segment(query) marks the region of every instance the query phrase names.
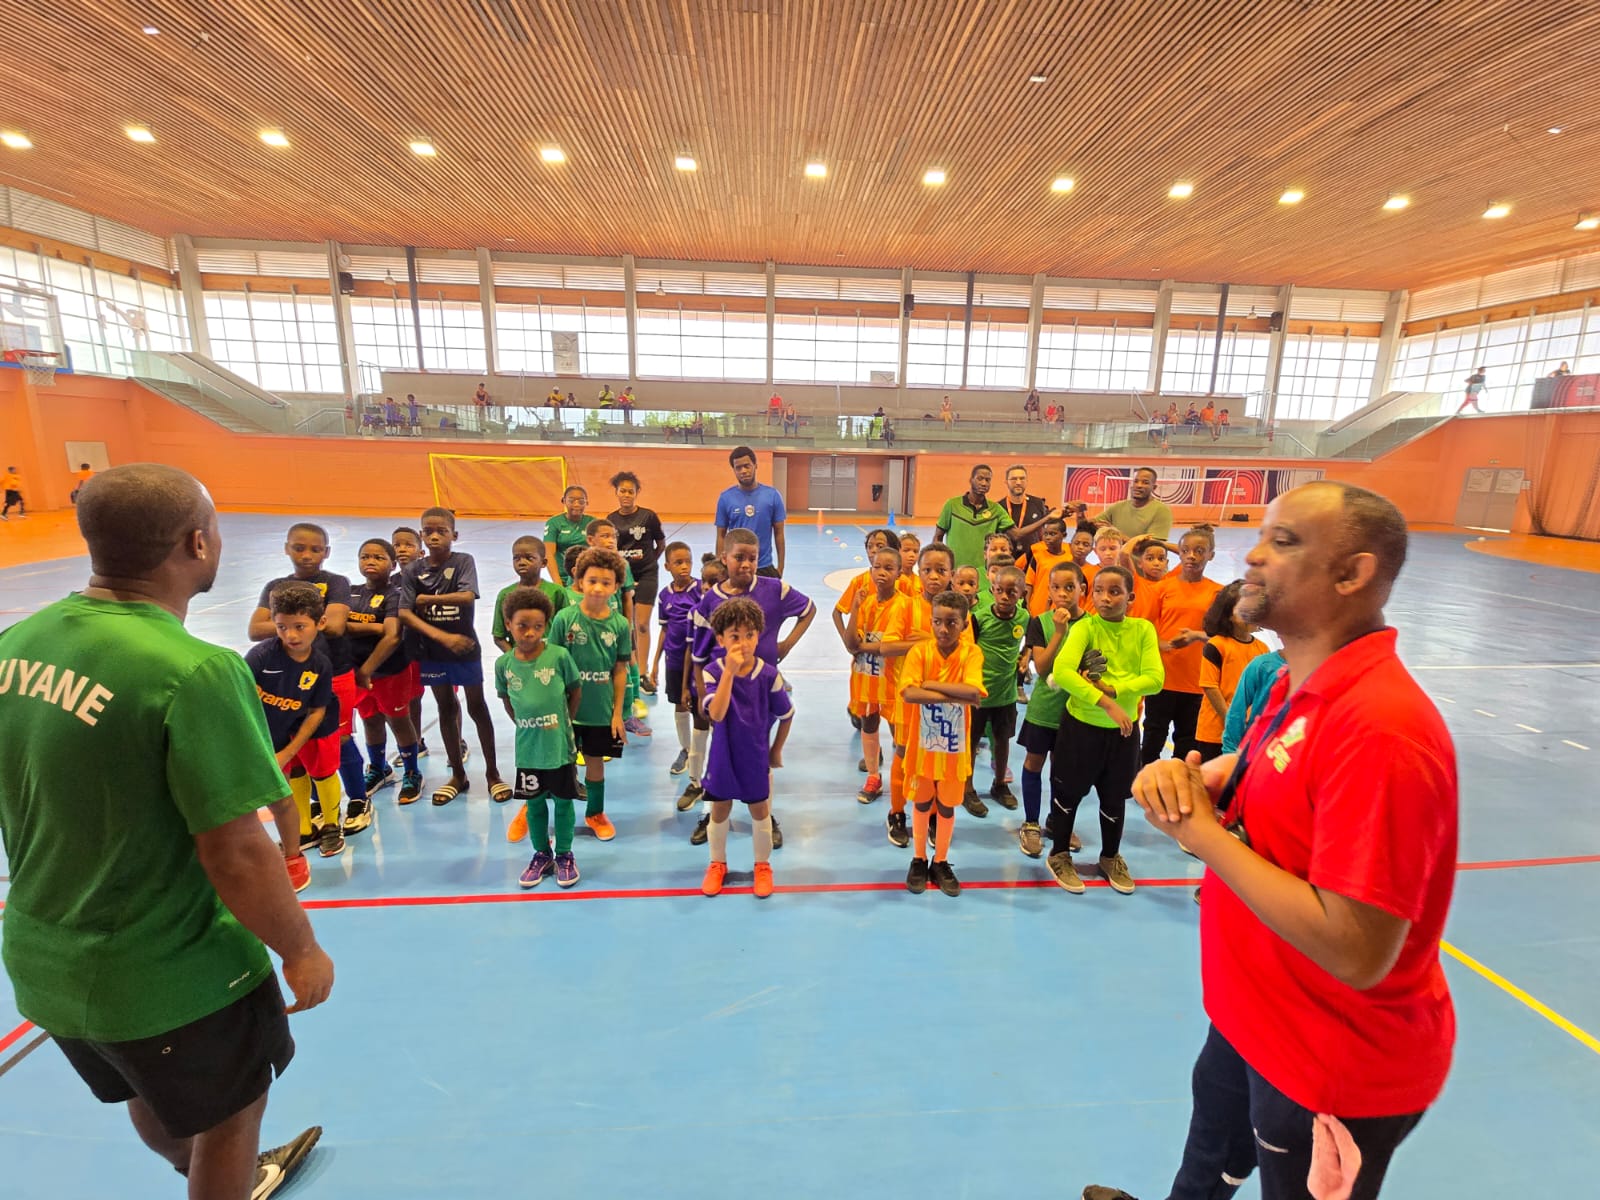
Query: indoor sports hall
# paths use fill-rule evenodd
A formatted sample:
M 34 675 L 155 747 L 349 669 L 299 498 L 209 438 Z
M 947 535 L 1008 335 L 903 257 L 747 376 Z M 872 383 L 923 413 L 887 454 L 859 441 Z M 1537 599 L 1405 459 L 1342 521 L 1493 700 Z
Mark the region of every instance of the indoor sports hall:
M 1128 803 L 1121 852 L 1137 888 L 1120 895 L 1100 866 L 1094 796 L 1078 812 L 1080 895 L 1018 844 L 1026 814 L 992 796 L 993 736 L 971 768 L 988 815 L 956 808 L 949 857 L 960 895 L 907 890 L 912 851 L 886 837 L 889 795 L 871 797 L 835 606 L 849 607 L 875 529 L 932 543 L 987 465 L 989 498 L 1087 515 L 1170 508 L 1175 556 L 1195 525 L 1215 528 L 1206 580 L 1242 580 L 1306 485 L 1344 483 L 1386 496 L 1409 526 L 1409 553 L 1382 616 L 1455 747 L 1460 837 L 1439 959 L 1457 1019 L 1449 1078 L 1388 1169 L 1385 1197 L 1588 1196 L 1600 1108 L 1600 820 L 1600 131 L 1582 64 L 1600 52 L 1600 13 L 1560 3 L 1533 22 L 1507 3 L 1089 3 L 482 0 L 51 5 L 24 0 L 0 60 L 0 769 L 0 948 L 27 875 L 140 821 L 105 798 L 163 776 L 163 746 L 36 780 L 46 746 L 16 718 L 28 702 L 94 715 L 6 636 L 92 584 L 76 503 L 138 462 L 188 471 L 217 507 L 216 574 L 187 604 L 187 632 L 244 656 L 266 583 L 286 576 L 297 523 L 325 534 L 328 569 L 360 585 L 358 554 L 446 509 L 479 580 L 473 617 L 501 774 L 515 778 L 519 736 L 494 690 L 493 598 L 513 582 L 517 538 L 553 541 L 577 487 L 592 518 L 619 510 L 618 473 L 700 568 L 763 485 L 781 500 L 781 582 L 817 612 L 779 667 L 794 711 L 772 783 L 771 895 L 751 869 L 758 822 L 734 804 L 721 894 L 709 897 L 671 700 L 641 684 L 603 788 L 614 840 L 576 816 L 576 884 L 526 874 L 532 842 L 507 840 L 523 800 L 491 798 L 479 731 L 463 716 L 465 788 L 436 803 L 450 776 L 434 695 L 421 700 L 421 797 L 402 805 L 399 761 L 333 853 L 307 848 L 299 902 L 337 974 L 327 1002 L 288 1017 L 296 1054 L 270 1091 L 259 1147 L 321 1127 L 308 1156 L 258 1174 L 254 1198 L 483 1197 L 528 1190 L 595 1197 L 1077 1196 L 1091 1183 L 1164 1197 L 1184 1151 L 1195 1057 L 1215 1019 L 1202 1002 L 1201 862 Z M 97 1102 L 26 998 L 30 958 L 14 946 L 0 979 L 0 1196 L 177 1198 L 186 1184 L 135 1135 L 123 1105 Z M 47 908 L 70 915 L 107 876 L 84 860 Z M 23 792 L 48 798 L 58 842 L 8 811 Z M 1436 866 L 1398 851 L 1380 869 L 1398 883 Z M 1384 1068 L 1395 1081 L 1420 1068 L 1422 1034 Z M 163 881 L 123 878 L 143 898 Z

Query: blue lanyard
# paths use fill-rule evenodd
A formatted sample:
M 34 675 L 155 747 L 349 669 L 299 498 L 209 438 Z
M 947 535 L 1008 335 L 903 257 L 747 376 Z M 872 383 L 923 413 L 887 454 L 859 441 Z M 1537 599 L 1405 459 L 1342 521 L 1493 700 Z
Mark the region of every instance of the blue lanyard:
M 1242 801 L 1236 813 L 1231 810 L 1239 788 L 1243 782 L 1256 751 L 1272 739 L 1284 722 L 1292 706 L 1293 694 L 1291 690 L 1271 719 L 1261 736 L 1247 738 L 1234 768 L 1218 797 L 1217 808 L 1226 815 L 1232 813 L 1233 824 L 1242 823 L 1243 817 Z

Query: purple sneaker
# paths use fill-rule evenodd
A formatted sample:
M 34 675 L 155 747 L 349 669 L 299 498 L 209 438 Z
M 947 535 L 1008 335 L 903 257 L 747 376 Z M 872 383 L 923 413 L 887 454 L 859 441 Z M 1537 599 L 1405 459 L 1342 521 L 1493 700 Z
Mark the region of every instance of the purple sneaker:
M 635 717 L 628 717 L 624 723 L 625 732 L 638 737 L 649 737 L 653 735 L 653 730 L 647 726 L 643 720 Z
M 573 853 L 569 852 L 562 854 L 557 854 L 554 859 L 554 866 L 557 884 L 563 888 L 568 888 L 576 884 L 580 877 Z
M 549 874 L 553 871 L 554 861 L 551 854 L 545 850 L 539 850 L 534 854 L 527 867 L 520 877 L 520 886 L 525 889 L 530 889 L 538 886 L 544 876 Z

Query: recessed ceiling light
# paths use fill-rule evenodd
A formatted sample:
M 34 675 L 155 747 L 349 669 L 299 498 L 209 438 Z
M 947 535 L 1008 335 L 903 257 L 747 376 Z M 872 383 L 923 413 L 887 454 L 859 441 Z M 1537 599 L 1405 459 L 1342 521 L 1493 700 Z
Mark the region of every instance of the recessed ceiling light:
M 413 141 L 409 143 L 409 147 L 412 153 L 418 156 L 425 157 L 431 157 L 436 156 L 437 152 L 435 147 L 430 142 L 424 141 Z
M 1557 135 L 1563 132 L 1562 127 L 1553 126 L 1548 128 L 1547 129 L 1547 133 L 1553 135 Z
M 131 125 L 125 127 L 125 133 L 127 137 L 136 142 L 146 144 L 154 143 L 156 139 L 152 131 L 144 126 Z
M 931 169 L 925 172 L 922 181 L 925 186 L 941 186 L 945 184 L 946 180 L 946 175 L 944 171 L 939 169 Z
M 280 129 L 267 129 L 261 131 L 258 136 L 263 143 L 269 146 L 277 148 L 287 148 L 290 143 L 286 136 Z
M 9 148 L 19 150 L 32 148 L 33 144 L 27 136 L 19 132 L 13 131 L 0 131 L 0 143 Z
M 157 36 L 161 31 L 153 25 L 147 25 L 142 26 L 142 33 L 148 36 Z
M 1064 193 L 1071 192 L 1075 186 L 1075 181 L 1072 177 L 1062 176 L 1054 179 L 1050 186 L 1052 192 L 1059 193 Z
M 1304 199 L 1305 193 L 1299 189 L 1288 189 L 1282 193 L 1278 201 L 1280 204 L 1289 205 L 1297 204 Z
M 696 161 L 693 157 L 686 155 L 679 155 L 675 157 L 674 164 L 677 170 L 691 172 L 697 170 L 698 165 Z
M 1484 219 L 1498 219 L 1503 218 L 1509 214 L 1511 207 L 1507 204 L 1499 202 L 1492 202 L 1482 214 Z
M 554 164 L 564 163 L 566 159 L 564 152 L 559 146 L 545 146 L 540 148 L 539 154 L 543 162 Z
M 1580 213 L 1574 228 L 1581 231 L 1591 231 L 1600 228 L 1600 217 L 1590 213 Z
M 1181 182 L 1173 184 L 1168 193 L 1170 198 L 1181 199 L 1185 199 L 1191 196 L 1194 190 L 1194 184 L 1187 182 Z
M 1388 197 L 1382 206 L 1385 210 L 1396 211 L 1406 208 L 1409 204 L 1410 200 L 1408 196 L 1396 194 Z
M 1047 82 L 1047 75 L 1042 72 L 1035 72 L 1028 77 L 1029 84 L 1043 84 Z
M 805 176 L 811 178 L 825 178 L 827 175 L 827 167 L 825 163 L 819 162 L 809 162 L 805 164 L 804 171 Z

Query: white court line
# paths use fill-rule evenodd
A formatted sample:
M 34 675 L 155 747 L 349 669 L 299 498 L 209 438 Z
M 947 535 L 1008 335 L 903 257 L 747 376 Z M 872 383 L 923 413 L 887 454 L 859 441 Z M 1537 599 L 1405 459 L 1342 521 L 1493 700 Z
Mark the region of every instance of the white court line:
M 1591 669 L 1600 668 L 1600 662 L 1576 662 L 1570 663 L 1496 664 L 1450 664 L 1428 665 L 1409 665 L 1409 669 L 1414 672 L 1433 671 L 1458 671 L 1481 670 L 1505 671 Z
M 192 611 L 190 615 L 200 615 L 255 599 L 256 594 L 222 602 Z
M 0 577 L 0 581 L 6 581 L 56 573 L 67 570 L 74 564 L 65 562 L 63 565 L 25 572 L 8 572 Z
M 1475 708 L 1473 711 L 1477 714 L 1491 719 L 1496 718 L 1496 714 L 1485 710 Z
M 1563 744 L 1567 745 L 1576 749 L 1586 751 L 1590 749 L 1589 747 L 1578 742 L 1567 739 L 1563 739 Z
M 1438 696 L 1434 698 L 1440 702 L 1451 704 L 1455 704 L 1456 702 L 1453 698 L 1441 696 Z
M 1503 593 L 1486 589 L 1469 587 L 1461 590 L 1475 591 L 1482 594 L 1530 604 L 1539 604 L 1583 613 L 1591 615 L 1600 615 L 1600 610 L 1568 605 L 1519 594 Z
M 1542 730 L 1522 723 L 1516 723 L 1517 728 L 1533 733 L 1542 733 Z

